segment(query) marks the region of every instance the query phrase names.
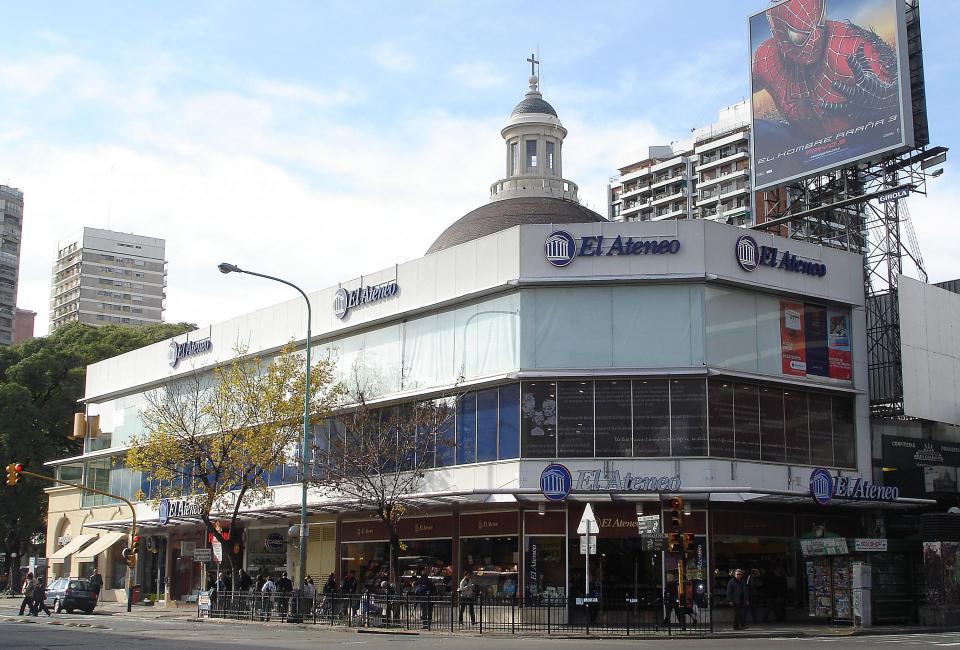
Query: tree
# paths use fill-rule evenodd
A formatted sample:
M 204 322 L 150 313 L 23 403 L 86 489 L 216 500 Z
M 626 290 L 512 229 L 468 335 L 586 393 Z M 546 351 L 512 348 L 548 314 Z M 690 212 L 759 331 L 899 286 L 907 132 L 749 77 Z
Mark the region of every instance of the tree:
M 397 528 L 404 515 L 417 507 L 414 496 L 423 489 L 426 471 L 438 465 L 436 458 L 453 450 L 453 405 L 457 402 L 449 396 L 399 407 L 375 408 L 368 405 L 365 391 L 355 387 L 350 398 L 352 409 L 332 421 L 329 437 L 314 449 L 312 483 L 323 490 L 328 496 L 357 511 L 371 511 L 386 527 L 389 540 L 389 569 L 391 582 L 398 584 L 398 558 L 403 546 Z
M 78 409 L 77 401 L 83 397 L 86 367 L 101 360 L 196 329 L 191 323 L 160 324 L 136 328 L 113 326 L 96 327 L 73 322 L 46 337 L 39 337 L 13 346 L 0 346 L 0 457 L 7 459 L 2 463 L 21 462 L 34 471 L 43 472 L 45 461 L 82 454 L 82 442 L 67 439 L 73 427 L 73 415 Z M 8 562 L 8 581 L 15 581 L 14 570 L 20 568 L 12 559 L 22 557 L 34 540 L 43 540 L 47 507 L 46 494 L 42 491 L 48 484 L 25 478 L 14 488 L 7 488 L 0 502 L 0 534 Z
M 257 356 L 247 356 L 245 349 L 238 349 L 231 363 L 216 366 L 209 372 L 194 372 L 146 395 L 147 407 L 141 415 L 145 433 L 131 438 L 126 467 L 143 472 L 159 484 L 159 496 L 187 499 L 197 506 L 208 533 L 227 549 L 224 556 L 235 579 L 243 560 L 228 537 L 242 509 L 268 502 L 271 494 L 267 480 L 272 469 L 299 459 L 303 430 L 305 362 L 303 356 L 286 347 L 269 364 Z M 324 419 L 340 399 L 341 389 L 333 381 L 333 361 L 321 360 L 311 367 L 310 419 Z M 226 530 L 218 526 L 221 512 L 228 518 Z

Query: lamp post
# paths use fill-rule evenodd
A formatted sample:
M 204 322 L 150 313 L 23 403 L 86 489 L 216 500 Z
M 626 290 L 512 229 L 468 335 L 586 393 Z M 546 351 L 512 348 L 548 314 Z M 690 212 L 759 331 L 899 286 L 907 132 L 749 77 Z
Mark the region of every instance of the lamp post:
M 300 464 L 300 468 L 302 487 L 299 535 L 300 539 L 299 552 L 299 574 L 297 584 L 300 589 L 305 582 L 306 576 L 305 568 L 307 538 L 307 472 L 306 461 L 309 451 L 310 428 L 309 417 L 310 395 L 311 351 L 311 326 L 312 318 L 311 303 L 305 292 L 296 285 L 280 278 L 247 270 L 242 269 L 235 265 L 223 262 L 217 266 L 220 272 L 226 274 L 234 272 L 247 274 L 275 281 L 291 287 L 301 294 L 307 305 L 306 365 L 304 393 L 303 434 Z

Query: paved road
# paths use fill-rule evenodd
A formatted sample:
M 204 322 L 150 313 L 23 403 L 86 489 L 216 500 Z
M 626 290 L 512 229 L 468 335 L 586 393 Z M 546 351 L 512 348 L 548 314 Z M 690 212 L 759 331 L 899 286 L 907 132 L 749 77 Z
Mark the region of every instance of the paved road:
M 0 649 L 29 648 L 105 648 L 126 647 L 148 650 L 198 648 L 204 650 L 282 648 L 293 650 L 324 648 L 347 648 L 405 650 L 473 650 L 482 644 L 485 650 L 522 648 L 532 650 L 581 650 L 585 641 L 574 639 L 464 636 L 371 634 L 321 628 L 280 627 L 244 624 L 231 625 L 166 618 L 134 618 L 122 616 L 63 615 L 52 618 L 22 619 L 6 616 L 0 618 Z M 891 645 L 915 648 L 960 648 L 960 633 L 942 633 L 820 638 L 752 639 L 707 639 L 673 640 L 668 643 L 671 650 L 765 650 L 771 648 L 786 650 L 817 650 L 831 648 L 862 650 Z M 623 650 L 637 648 L 662 649 L 666 640 L 605 640 L 591 639 L 590 648 Z

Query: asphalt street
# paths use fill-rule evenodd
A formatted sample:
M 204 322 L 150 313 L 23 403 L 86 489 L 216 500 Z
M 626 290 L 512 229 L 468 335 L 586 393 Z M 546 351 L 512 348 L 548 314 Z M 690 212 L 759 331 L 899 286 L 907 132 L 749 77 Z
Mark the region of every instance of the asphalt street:
M 29 648 L 106 648 L 129 647 L 139 650 L 201 648 L 205 650 L 276 647 L 294 650 L 301 649 L 354 647 L 375 649 L 388 647 L 392 650 L 441 648 L 448 650 L 519 648 L 534 650 L 580 650 L 586 640 L 531 637 L 466 636 L 382 634 L 360 633 L 354 630 L 215 623 L 165 618 L 128 617 L 121 615 L 103 616 L 61 615 L 50 618 L 21 618 L 5 616 L 0 619 L 0 649 Z M 701 639 L 589 639 L 590 648 L 663 648 L 666 642 L 671 649 L 763 650 L 769 648 L 792 650 L 835 648 L 862 650 L 894 644 L 900 647 L 923 648 L 960 647 L 960 632 L 947 633 L 764 639 L 747 638 Z

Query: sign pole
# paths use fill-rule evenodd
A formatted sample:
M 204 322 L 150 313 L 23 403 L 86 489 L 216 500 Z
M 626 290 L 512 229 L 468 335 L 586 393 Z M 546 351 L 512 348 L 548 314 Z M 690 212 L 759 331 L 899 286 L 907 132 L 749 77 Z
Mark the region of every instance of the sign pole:
M 590 582 L 590 552 L 591 546 L 590 542 L 591 532 L 591 522 L 588 518 L 586 522 L 586 540 L 587 544 L 585 566 L 585 591 L 584 595 L 586 604 L 588 610 L 590 604 L 588 600 L 590 597 L 590 588 L 589 590 Z

